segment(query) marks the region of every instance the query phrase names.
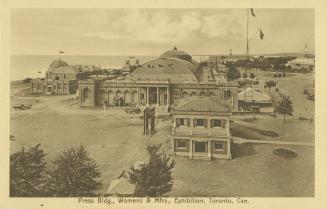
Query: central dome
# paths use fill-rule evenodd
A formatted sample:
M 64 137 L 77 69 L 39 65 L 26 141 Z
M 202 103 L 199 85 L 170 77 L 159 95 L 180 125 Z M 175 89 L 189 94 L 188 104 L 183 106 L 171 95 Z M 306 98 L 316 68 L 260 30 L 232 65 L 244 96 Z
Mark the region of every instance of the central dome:
M 67 62 L 64 61 L 60 59 L 56 60 L 55 60 L 50 64 L 49 69 L 55 69 L 60 67 L 64 67 L 68 66 Z
M 187 53 L 183 51 L 179 50 L 176 47 L 172 50 L 170 50 L 163 53 L 159 58 L 176 58 L 188 61 L 188 62 L 192 62 L 192 56 Z

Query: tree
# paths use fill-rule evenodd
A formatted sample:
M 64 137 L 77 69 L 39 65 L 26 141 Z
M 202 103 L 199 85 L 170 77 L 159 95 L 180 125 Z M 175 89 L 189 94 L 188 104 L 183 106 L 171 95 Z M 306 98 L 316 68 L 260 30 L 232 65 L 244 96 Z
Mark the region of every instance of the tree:
M 243 74 L 243 78 L 247 78 L 247 73 L 244 72 Z
M 103 185 L 98 179 L 100 176 L 100 172 L 97 165 L 95 161 L 88 156 L 88 153 L 82 145 L 80 147 L 76 148 L 73 147 L 69 149 L 64 151 L 58 155 L 55 161 L 53 161 L 54 167 L 50 174 L 51 175 L 49 189 L 53 196 L 64 197 L 75 197 L 96 196 L 95 192 Z
M 269 89 L 269 93 L 270 93 L 270 89 L 273 87 L 277 87 L 276 86 L 277 83 L 273 80 L 268 80 L 270 81 L 266 81 L 264 85 L 264 88 L 268 88 Z
M 238 80 L 236 79 L 240 78 L 241 75 L 239 71 L 235 66 L 231 65 L 228 70 L 227 75 L 227 79 L 230 80 Z
M 34 147 L 29 148 L 26 152 L 23 146 L 21 151 L 10 155 L 10 197 L 37 197 L 44 196 L 45 190 L 44 192 L 45 176 L 46 176 L 45 169 L 46 165 L 45 158 L 46 154 L 44 152 L 40 147 L 40 143 Z
M 292 115 L 293 109 L 292 101 L 290 100 L 289 96 L 283 95 L 281 95 L 281 99 L 282 100 L 278 101 L 277 105 L 274 110 L 275 113 L 278 113 L 283 115 L 284 117 L 284 123 L 286 122 L 285 117 L 287 115 Z
M 141 197 L 147 196 L 151 197 L 155 197 L 160 196 L 170 191 L 171 191 L 173 183 L 172 173 L 172 169 L 173 169 L 175 165 L 175 161 L 171 160 L 166 155 L 159 152 L 161 145 L 148 145 L 147 149 L 150 156 L 149 163 L 142 166 L 138 169 L 131 167 L 129 174 L 129 178 L 132 183 L 137 184 L 135 195 Z

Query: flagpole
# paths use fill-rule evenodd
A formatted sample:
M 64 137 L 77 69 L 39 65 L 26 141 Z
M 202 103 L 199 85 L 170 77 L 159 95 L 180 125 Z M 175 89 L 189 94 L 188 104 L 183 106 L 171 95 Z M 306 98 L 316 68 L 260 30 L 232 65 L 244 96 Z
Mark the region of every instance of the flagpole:
M 248 60 L 249 50 L 249 42 L 248 37 L 249 23 L 249 9 L 247 9 L 247 35 L 246 50 L 246 60 Z

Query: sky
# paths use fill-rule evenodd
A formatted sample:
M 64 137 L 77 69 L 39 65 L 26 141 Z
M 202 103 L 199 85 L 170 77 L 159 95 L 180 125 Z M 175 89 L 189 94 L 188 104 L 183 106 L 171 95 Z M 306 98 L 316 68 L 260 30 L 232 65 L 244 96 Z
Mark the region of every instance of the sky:
M 246 23 L 247 9 L 12 9 L 10 17 L 10 48 L 11 54 L 17 54 L 50 55 L 57 54 L 59 50 L 63 51 L 68 55 L 158 55 L 175 47 L 194 55 L 228 54 L 231 48 L 234 54 L 244 54 L 246 50 Z M 306 43 L 309 50 L 314 54 L 314 9 L 254 9 L 255 17 L 249 14 L 249 38 L 250 54 L 273 53 L 302 53 Z M 259 37 L 260 28 L 265 35 L 262 41 Z

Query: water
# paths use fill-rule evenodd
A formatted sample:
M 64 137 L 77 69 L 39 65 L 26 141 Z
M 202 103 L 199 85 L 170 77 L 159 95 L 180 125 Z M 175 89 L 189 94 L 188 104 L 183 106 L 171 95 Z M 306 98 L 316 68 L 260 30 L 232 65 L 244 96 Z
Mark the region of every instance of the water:
M 47 70 L 52 61 L 58 59 L 58 56 L 54 55 L 10 55 L 10 80 L 20 80 L 28 77 L 33 78 L 40 77 L 44 77 Z M 97 66 L 101 65 L 101 68 L 121 68 L 125 63 L 129 56 L 98 55 L 61 55 L 60 58 L 61 59 L 72 65 L 78 64 L 85 65 L 93 65 Z M 135 56 L 135 58 L 139 59 L 141 64 L 157 57 L 152 56 Z M 42 73 L 38 73 L 39 70 Z

